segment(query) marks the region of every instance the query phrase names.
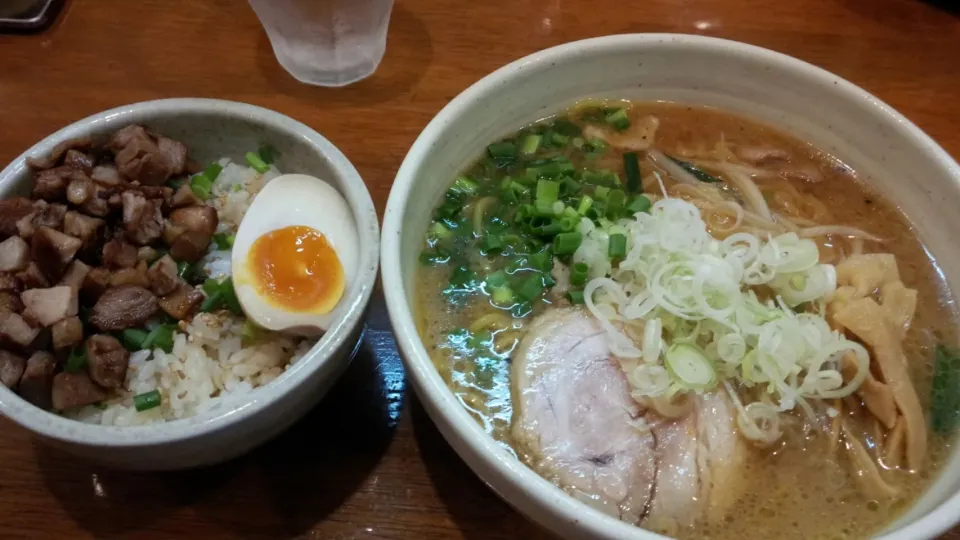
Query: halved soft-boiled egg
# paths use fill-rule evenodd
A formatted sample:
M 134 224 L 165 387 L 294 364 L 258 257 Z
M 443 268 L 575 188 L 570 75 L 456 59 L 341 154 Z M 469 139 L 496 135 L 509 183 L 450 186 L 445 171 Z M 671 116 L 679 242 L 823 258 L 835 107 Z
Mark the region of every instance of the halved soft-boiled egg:
M 280 176 L 268 182 L 255 198 L 243 218 L 237 232 L 232 251 L 233 280 L 236 293 L 244 312 L 251 321 L 268 329 L 306 335 L 318 335 L 327 330 L 334 320 L 334 310 L 350 286 L 358 266 L 358 236 L 353 216 L 346 202 L 339 192 L 323 180 L 304 174 L 290 174 Z

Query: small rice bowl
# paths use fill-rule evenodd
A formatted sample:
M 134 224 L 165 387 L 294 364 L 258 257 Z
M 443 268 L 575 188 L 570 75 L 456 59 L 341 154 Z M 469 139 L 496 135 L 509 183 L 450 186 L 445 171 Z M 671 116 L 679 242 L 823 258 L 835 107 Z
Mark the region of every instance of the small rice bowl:
M 191 321 L 181 321 L 171 353 L 158 349 L 138 351 L 131 354 L 122 396 L 101 403 L 66 412 L 68 416 L 83 422 L 108 425 L 141 425 L 190 417 L 214 407 L 226 396 L 251 392 L 275 379 L 307 352 L 316 340 L 256 329 L 253 333 L 245 318 L 225 311 L 196 314 Z M 267 182 L 281 174 L 273 165 L 263 175 L 251 167 L 240 165 L 225 158 L 218 161 L 223 168 L 213 187 L 211 199 L 206 203 L 216 208 L 219 218 L 218 233 L 235 234 L 245 213 L 256 195 Z M 231 275 L 230 250 L 218 250 L 217 243 L 211 243 L 210 251 L 200 263 L 207 277 L 222 279 Z M 158 390 L 162 398 L 161 405 L 141 412 L 135 409 L 133 396 Z

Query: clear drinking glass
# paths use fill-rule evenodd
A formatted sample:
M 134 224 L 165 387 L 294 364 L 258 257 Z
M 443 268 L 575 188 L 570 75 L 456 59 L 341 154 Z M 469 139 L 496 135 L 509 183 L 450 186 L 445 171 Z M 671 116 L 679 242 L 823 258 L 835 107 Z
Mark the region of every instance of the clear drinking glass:
M 385 52 L 387 29 L 394 0 L 248 0 L 267 32 L 278 61 L 292 76 L 304 83 L 325 86 L 344 86 L 365 78 L 376 70 Z

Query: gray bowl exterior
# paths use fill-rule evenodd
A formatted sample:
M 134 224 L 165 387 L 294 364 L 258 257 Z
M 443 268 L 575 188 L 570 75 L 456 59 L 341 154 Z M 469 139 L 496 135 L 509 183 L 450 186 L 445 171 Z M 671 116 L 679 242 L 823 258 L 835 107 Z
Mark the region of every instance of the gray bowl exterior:
M 312 174 L 329 182 L 343 194 L 351 208 L 361 242 L 359 271 L 337 308 L 338 320 L 305 356 L 274 381 L 244 396 L 232 396 L 212 409 L 194 417 L 146 426 L 117 427 L 83 424 L 35 408 L 4 387 L 0 386 L 0 412 L 33 432 L 48 444 L 107 467 L 140 470 L 172 470 L 212 464 L 236 457 L 283 431 L 315 405 L 347 367 L 363 333 L 363 316 L 376 281 L 379 253 L 379 226 L 372 200 L 356 170 L 332 144 L 308 127 L 278 113 L 250 105 L 207 99 L 172 99 L 130 105 L 95 115 L 62 129 L 25 152 L 0 173 L 0 197 L 29 193 L 32 179 L 24 157 L 46 155 L 57 142 L 84 135 L 104 136 L 130 124 L 139 124 L 186 143 L 190 157 L 203 164 L 226 156 L 242 164 L 244 153 L 267 143 L 279 150 L 276 166 L 283 172 Z

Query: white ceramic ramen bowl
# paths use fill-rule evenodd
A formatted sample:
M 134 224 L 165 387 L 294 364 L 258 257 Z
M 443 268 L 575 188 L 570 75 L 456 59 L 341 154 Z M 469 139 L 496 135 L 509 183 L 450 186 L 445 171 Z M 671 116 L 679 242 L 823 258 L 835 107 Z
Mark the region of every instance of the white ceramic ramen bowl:
M 290 426 L 315 404 L 346 367 L 362 333 L 364 312 L 376 281 L 379 250 L 379 225 L 372 199 L 356 169 L 338 149 L 311 128 L 277 112 L 246 104 L 210 99 L 170 99 L 128 105 L 91 116 L 54 133 L 26 151 L 0 173 L 0 198 L 29 191 L 32 181 L 24 160 L 27 156 L 44 156 L 60 141 L 87 135 L 106 135 L 132 123 L 141 124 L 187 144 L 191 157 L 203 163 L 227 156 L 242 164 L 245 152 L 267 142 L 279 150 L 276 166 L 284 173 L 306 173 L 325 179 L 343 195 L 351 209 L 359 238 L 357 275 L 337 306 L 337 320 L 305 357 L 289 367 L 280 377 L 250 393 L 227 396 L 211 409 L 194 417 L 146 426 L 118 427 L 85 424 L 38 409 L 0 384 L 0 413 L 62 449 L 112 467 L 159 470 L 183 468 L 220 462 L 245 452 Z
M 534 54 L 503 67 L 467 89 L 444 108 L 418 137 L 398 172 L 386 209 L 382 234 L 383 283 L 390 316 L 411 382 L 429 413 L 453 448 L 492 489 L 525 515 L 565 538 L 650 539 L 657 535 L 619 521 L 574 500 L 504 451 L 460 406 L 439 375 L 417 333 L 414 314 L 414 280 L 422 239 L 435 205 L 462 166 L 479 157 L 487 145 L 529 123 L 558 112 L 587 96 L 677 101 L 714 106 L 772 125 L 841 158 L 877 189 L 902 208 L 938 262 L 951 288 L 960 292 L 960 261 L 954 240 L 960 236 L 960 222 L 954 218 L 960 205 L 960 166 L 912 123 L 870 94 L 835 75 L 788 56 L 736 42 L 689 35 L 641 34 L 610 36 L 566 44 Z M 882 539 L 917 540 L 936 536 L 960 520 L 960 451 L 952 457 L 927 493 L 900 519 L 883 532 Z

